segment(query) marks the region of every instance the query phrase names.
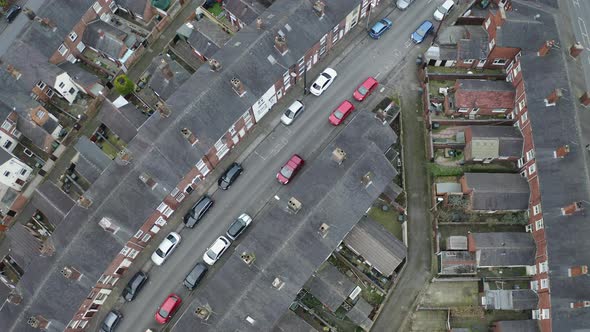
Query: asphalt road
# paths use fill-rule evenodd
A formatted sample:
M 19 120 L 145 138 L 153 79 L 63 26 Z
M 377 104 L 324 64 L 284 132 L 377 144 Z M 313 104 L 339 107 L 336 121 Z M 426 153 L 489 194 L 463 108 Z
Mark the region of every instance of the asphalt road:
M 567 6 L 567 8 L 560 8 L 565 12 L 566 10 L 569 14 L 570 20 L 574 33 L 575 39 L 581 43 L 585 49 L 579 57 L 587 84 L 590 82 L 590 1 L 586 0 L 570 0 L 566 1 L 562 1 L 560 5 L 563 6 Z M 562 48 L 568 49 L 573 45 L 561 45 Z
M 28 17 L 21 12 L 14 20 L 12 23 L 8 24 L 3 16 L 0 19 L 0 56 L 3 55 L 10 46 L 14 41 L 21 33 L 28 22 L 31 22 Z M 34 11 L 38 10 L 44 2 L 44 0 L 25 0 L 15 2 L 20 5 L 24 9 L 25 7 L 30 9 Z
M 289 128 L 279 124 L 280 109 L 266 115 L 273 118 L 272 124 L 276 126 L 270 135 L 263 140 L 251 154 L 239 158 L 246 171 L 227 192 L 210 188 L 215 204 L 208 214 L 195 228 L 181 231 L 182 240 L 178 248 L 162 266 L 149 268 L 149 281 L 133 303 L 117 306 L 125 317 L 118 328 L 123 331 L 144 331 L 148 328 L 161 330 L 152 317 L 158 306 L 168 294 L 174 292 L 180 295 L 185 303 L 191 300 L 189 292 L 181 284 L 184 277 L 196 262 L 202 260 L 202 254 L 215 238 L 224 233 L 228 226 L 239 214 L 246 212 L 253 216 L 256 223 L 256 215 L 268 200 L 283 188 L 275 179 L 276 172 L 293 153 L 298 153 L 309 162 L 342 127 L 335 128 L 328 123 L 327 116 L 344 98 L 352 101 L 351 94 L 355 87 L 367 76 L 375 76 L 378 80 L 387 76 L 393 71 L 401 70 L 406 63 L 405 55 L 416 46 L 408 40 L 411 33 L 423 19 L 429 19 L 436 6 L 441 1 L 419 2 L 405 12 L 394 11 L 387 16 L 394 21 L 394 27 L 378 41 L 371 40 L 363 34 L 360 40 L 350 42 L 354 45 L 338 57 L 337 63 L 317 63 L 322 68 L 329 66 L 338 71 L 338 76 L 330 88 L 321 97 L 303 96 L 296 90 L 284 98 L 301 99 L 306 106 L 306 112 Z M 392 87 L 381 86 L 377 93 L 362 104 L 355 102 L 357 112 L 376 104 L 380 98 L 378 94 Z M 206 287 L 208 279 L 214 278 L 218 266 L 224 263 L 223 257 L 209 272 L 201 287 Z M 187 306 L 183 306 L 175 316 L 179 317 Z M 408 63 L 414 66 L 413 57 Z M 362 27 L 367 23 L 359 22 Z M 248 236 L 248 230 L 242 236 Z M 392 12 L 392 8 L 384 12 Z

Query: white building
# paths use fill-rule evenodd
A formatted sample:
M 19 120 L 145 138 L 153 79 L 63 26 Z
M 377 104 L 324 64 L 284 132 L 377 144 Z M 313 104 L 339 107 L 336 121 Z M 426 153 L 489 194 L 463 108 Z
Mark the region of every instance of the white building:
M 12 154 L 8 152 L 3 149 L 0 149 L 0 183 L 4 184 L 18 191 L 22 190 L 22 189 L 32 172 L 32 168 L 27 165 L 21 161 Z

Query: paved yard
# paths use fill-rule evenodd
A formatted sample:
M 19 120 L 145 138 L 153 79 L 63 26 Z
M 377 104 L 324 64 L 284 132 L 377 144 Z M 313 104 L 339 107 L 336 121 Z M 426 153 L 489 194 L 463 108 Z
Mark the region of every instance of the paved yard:
M 442 307 L 465 306 L 474 306 L 478 305 L 478 283 L 474 281 L 454 281 L 452 282 L 434 282 L 429 285 L 427 290 L 422 299 L 421 304 L 422 307 Z

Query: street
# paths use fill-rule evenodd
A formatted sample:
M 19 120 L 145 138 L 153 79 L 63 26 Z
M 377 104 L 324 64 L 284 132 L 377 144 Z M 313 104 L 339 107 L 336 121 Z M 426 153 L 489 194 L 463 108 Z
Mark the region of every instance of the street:
M 250 214 L 256 224 L 256 214 L 282 187 L 275 179 L 276 172 L 293 153 L 298 153 L 309 162 L 342 127 L 332 127 L 327 120 L 329 113 L 344 99 L 352 100 L 351 93 L 361 81 L 369 75 L 384 80 L 393 72 L 397 72 L 406 65 L 414 66 L 413 57 L 406 63 L 406 55 L 416 47 L 408 38 L 423 19 L 429 19 L 439 2 L 418 2 L 405 12 L 394 11 L 393 6 L 384 8 L 387 17 L 393 20 L 393 28 L 376 41 L 362 33 L 360 39 L 348 41 L 352 44 L 333 63 L 321 62 L 315 66 L 323 68 L 330 66 L 338 72 L 338 76 L 330 88 L 319 97 L 311 95 L 301 97 L 301 91 L 296 89 L 284 98 L 289 100 L 300 99 L 306 106 L 306 111 L 292 126 L 286 127 L 278 122 L 283 109 L 278 108 L 268 115 L 274 130 L 259 144 L 251 154 L 238 157 L 245 171 L 228 191 L 222 191 L 213 186 L 209 191 L 216 204 L 194 229 L 182 230 L 182 224 L 177 228 L 183 238 L 178 248 L 162 266 L 158 267 L 147 264 L 144 268 L 149 268 L 149 281 L 134 301 L 123 305 L 121 300 L 115 305 L 125 316 L 118 328 L 123 331 L 144 331 L 148 328 L 159 329 L 153 317 L 156 309 L 168 294 L 174 292 L 180 295 L 185 303 L 176 314 L 176 318 L 180 317 L 191 299 L 189 291 L 182 286 L 182 280 L 196 262 L 200 261 L 205 250 L 218 236 L 224 234 L 229 224 L 243 212 Z M 357 112 L 366 111 L 376 105 L 385 94 L 390 94 L 394 86 L 382 85 L 372 97 L 360 104 L 356 102 Z M 199 287 L 206 287 L 208 279 L 215 277 L 216 270 L 224 261 L 223 257 L 210 271 Z M 178 212 L 172 217 L 177 220 L 183 217 L 182 212 Z M 125 284 L 117 284 L 115 292 L 119 293 Z M 372 23 L 381 18 L 373 16 Z M 193 196 L 190 201 L 196 201 L 199 197 Z M 358 29 L 364 29 L 364 24 L 359 24 Z M 167 325 L 173 326 L 175 319 Z M 382 315 L 389 315 L 386 309 Z M 307 79 L 313 81 L 315 75 Z M 426 250 L 410 246 L 416 250 Z M 234 243 L 229 250 L 236 248 Z M 248 230 L 242 236 L 248 236 Z M 430 37 L 425 44 L 430 42 Z

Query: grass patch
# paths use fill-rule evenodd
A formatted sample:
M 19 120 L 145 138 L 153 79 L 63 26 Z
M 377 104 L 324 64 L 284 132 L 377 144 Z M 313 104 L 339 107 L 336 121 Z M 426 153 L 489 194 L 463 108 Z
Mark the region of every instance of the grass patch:
M 439 95 L 439 88 L 445 88 L 454 86 L 454 81 L 448 80 L 436 80 L 430 79 L 428 85 L 429 83 L 429 90 L 431 95 Z
M 378 306 L 379 305 L 383 302 L 384 298 L 384 294 L 377 290 L 372 288 L 363 288 L 361 295 L 368 303 L 374 306 Z
M 504 74 L 504 71 L 500 69 L 474 69 L 446 67 L 430 66 L 428 68 L 428 73 L 442 73 L 461 74 L 465 74 L 470 71 L 476 74 Z
M 212 6 L 208 8 L 208 11 L 212 13 L 214 16 L 218 17 L 221 13 L 223 10 L 220 3 L 217 2 L 212 5 Z
M 394 236 L 400 240 L 403 240 L 402 228 L 401 224 L 398 220 L 399 212 L 390 206 L 389 207 L 388 211 L 383 211 L 380 206 L 376 206 L 378 207 L 373 207 L 369 210 L 368 215 L 371 218 L 376 221 L 387 229 L 387 231 L 394 235 Z
M 430 163 L 427 168 L 432 176 L 437 177 L 462 176 L 465 172 L 484 173 L 513 173 L 515 170 L 514 166 L 509 164 L 472 164 L 460 166 L 444 166 L 433 163 Z

